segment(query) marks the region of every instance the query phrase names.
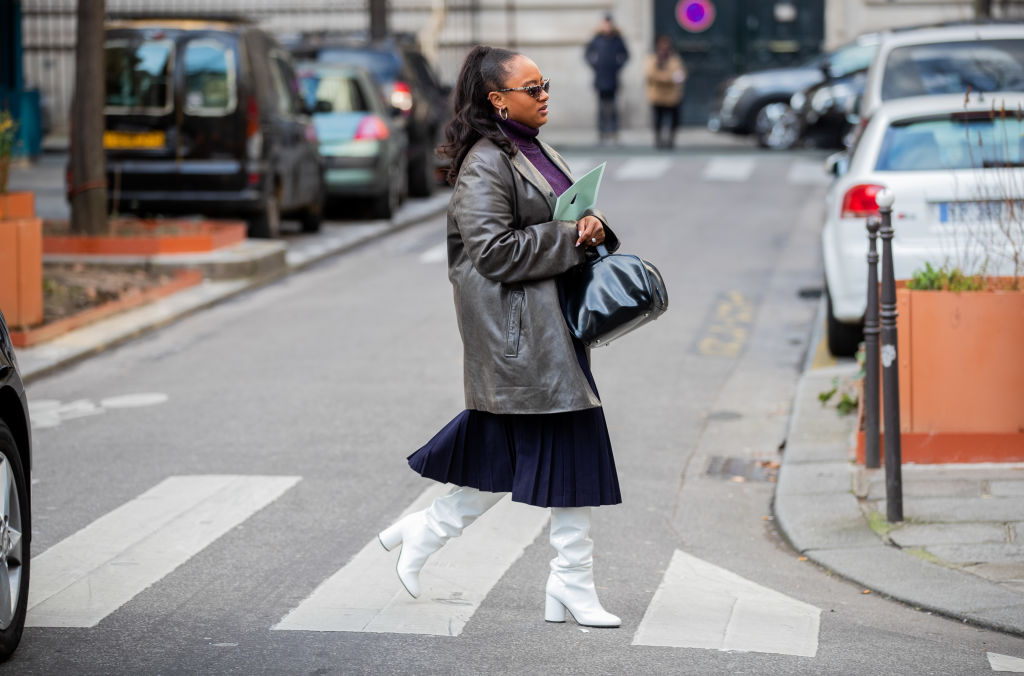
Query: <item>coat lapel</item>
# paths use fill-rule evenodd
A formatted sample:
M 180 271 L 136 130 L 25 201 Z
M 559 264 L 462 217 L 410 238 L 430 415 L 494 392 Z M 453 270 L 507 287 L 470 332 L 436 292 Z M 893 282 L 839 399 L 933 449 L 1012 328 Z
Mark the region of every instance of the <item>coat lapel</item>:
M 512 158 L 512 165 L 523 177 L 537 188 L 547 201 L 551 211 L 553 214 L 556 201 L 553 189 L 545 178 L 523 154 L 522 152 L 517 152 Z

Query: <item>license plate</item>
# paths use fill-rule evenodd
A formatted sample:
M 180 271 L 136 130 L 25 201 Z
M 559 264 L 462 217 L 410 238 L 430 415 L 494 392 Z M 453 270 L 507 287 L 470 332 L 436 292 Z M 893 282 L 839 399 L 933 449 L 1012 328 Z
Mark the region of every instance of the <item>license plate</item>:
M 111 149 L 143 149 L 162 148 L 165 144 L 165 133 L 161 131 L 141 132 L 121 132 L 105 131 L 103 139 L 104 148 Z
M 992 201 L 976 201 L 940 202 L 936 204 L 939 222 L 953 224 L 986 223 L 1001 222 L 1009 218 L 1018 218 L 1024 214 L 1024 201 L 996 200 Z

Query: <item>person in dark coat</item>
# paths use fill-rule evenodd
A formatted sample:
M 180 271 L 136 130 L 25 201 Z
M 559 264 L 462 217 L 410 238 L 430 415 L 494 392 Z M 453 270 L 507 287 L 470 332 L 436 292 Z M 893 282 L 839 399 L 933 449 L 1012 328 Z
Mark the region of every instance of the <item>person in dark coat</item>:
M 406 516 L 378 536 L 387 551 L 402 545 L 397 565 L 398 578 L 413 598 L 420 594 L 419 573 L 427 558 L 509 492 L 512 500 L 551 509 L 550 541 L 556 550 L 546 587 L 545 620 L 562 623 L 567 609 L 580 625 L 618 627 L 621 620 L 601 607 L 593 581 L 593 541 L 589 538 L 591 507 L 622 502 L 607 427 L 585 347 L 569 332 L 561 308 L 564 301 L 559 276 L 591 257 L 600 243 L 615 251 L 619 243 L 600 212 L 592 209 L 577 221 L 552 220 L 556 197 L 573 184 L 565 159 L 537 137 L 548 118 L 549 82 L 530 58 L 508 50 L 477 45 L 466 58 L 454 90 L 454 116 L 440 152 L 451 159 L 448 177 L 454 188 L 447 215 L 448 270 L 463 347 L 466 409 L 408 458 L 409 465 L 424 477 L 456 486 L 425 510 Z
M 597 32 L 586 47 L 585 56 L 587 62 L 594 71 L 594 87 L 598 95 L 598 125 L 601 142 L 616 141 L 619 125 L 616 97 L 618 88 L 618 74 L 629 58 L 629 53 L 621 34 L 613 22 L 612 14 L 606 14 Z

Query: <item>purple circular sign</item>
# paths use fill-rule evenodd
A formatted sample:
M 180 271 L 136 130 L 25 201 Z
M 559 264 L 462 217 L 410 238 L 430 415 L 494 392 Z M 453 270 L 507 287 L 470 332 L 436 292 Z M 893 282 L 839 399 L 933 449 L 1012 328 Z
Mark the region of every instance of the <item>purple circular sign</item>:
M 715 6 L 708 0 L 681 0 L 677 3 L 676 12 L 676 17 L 680 26 L 689 32 L 702 32 L 711 26 L 715 18 Z

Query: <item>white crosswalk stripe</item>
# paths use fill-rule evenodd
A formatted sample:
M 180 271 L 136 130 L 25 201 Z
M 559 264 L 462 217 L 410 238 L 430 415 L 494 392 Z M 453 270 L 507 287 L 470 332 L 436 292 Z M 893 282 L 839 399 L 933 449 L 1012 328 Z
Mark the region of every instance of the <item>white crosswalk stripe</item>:
M 820 609 L 757 584 L 719 567 L 677 550 L 634 636 L 633 645 L 644 645 L 758 652 L 813 657 L 817 654 L 820 617 Z
M 420 575 L 421 596 L 413 600 L 402 587 L 394 570 L 399 550 L 386 553 L 376 538 L 367 543 L 352 560 L 322 584 L 273 628 L 279 630 L 331 631 L 425 634 L 458 636 L 491 589 L 541 532 L 548 519 L 548 510 L 511 502 L 507 496 L 473 524 L 464 535 L 450 541 L 428 560 Z M 451 488 L 439 485 L 424 491 L 404 514 L 423 509 L 437 496 Z
M 26 625 L 40 627 L 91 627 L 233 528 L 279 497 L 298 481 L 300 477 L 272 476 L 203 475 L 171 477 L 33 558 L 31 564 L 31 584 Z
M 755 168 L 755 159 L 747 157 L 734 157 L 725 156 L 721 157 L 712 157 L 702 172 L 702 179 L 709 181 L 720 181 L 745 182 L 750 178 Z
M 426 264 L 445 262 L 447 261 L 447 243 L 441 243 L 422 252 L 419 257 L 419 262 Z
M 575 180 L 578 179 L 593 169 L 601 163 L 601 160 L 587 156 L 570 156 L 565 159 Z
M 636 181 L 655 180 L 666 174 L 672 166 L 672 159 L 665 157 L 636 157 L 628 160 L 615 171 L 614 178 L 620 181 Z
M 1024 659 L 1020 658 L 996 653 L 988 652 L 987 656 L 990 666 L 993 671 L 1019 673 L 1024 673 Z
M 798 159 L 791 164 L 787 177 L 787 183 L 794 185 L 826 185 L 831 182 L 831 178 L 824 168 L 824 163 L 820 161 L 815 161 L 802 159 Z

